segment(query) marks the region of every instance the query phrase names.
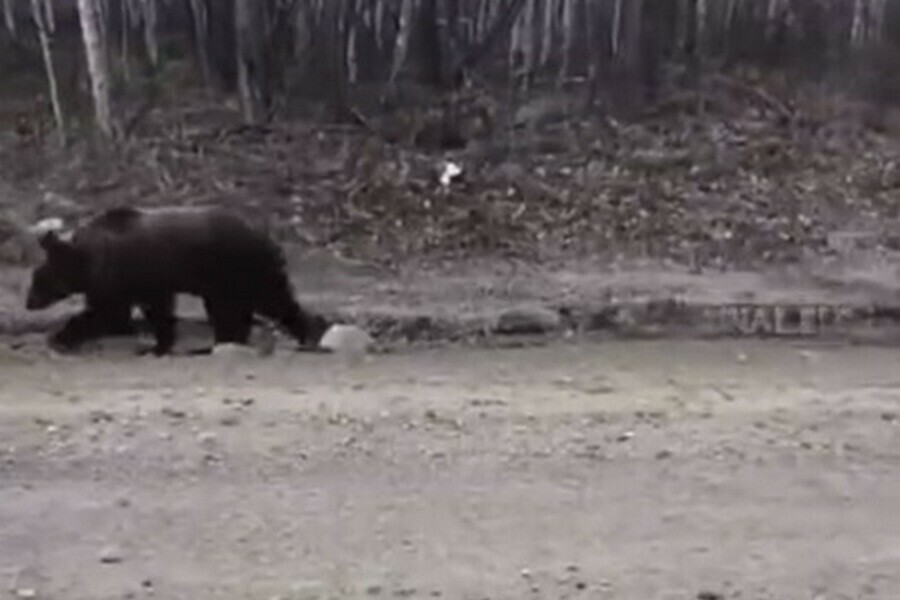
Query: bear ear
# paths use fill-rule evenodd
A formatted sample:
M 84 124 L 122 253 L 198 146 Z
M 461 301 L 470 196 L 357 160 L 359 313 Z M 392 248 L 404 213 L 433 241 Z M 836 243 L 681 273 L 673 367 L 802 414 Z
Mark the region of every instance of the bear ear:
M 39 241 L 40 245 L 49 256 L 67 256 L 75 250 L 70 240 L 64 238 L 56 231 L 48 231 L 41 236 Z

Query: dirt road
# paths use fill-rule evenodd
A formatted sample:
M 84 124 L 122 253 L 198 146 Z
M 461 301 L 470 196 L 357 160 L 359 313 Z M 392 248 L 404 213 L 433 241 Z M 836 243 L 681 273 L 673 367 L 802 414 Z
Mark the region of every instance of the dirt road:
M 0 355 L 0 597 L 87 600 L 122 598 L 208 599 L 446 598 L 472 600 L 513 598 L 684 599 L 851 599 L 900 597 L 900 357 L 896 349 L 808 346 L 755 342 L 568 343 L 525 350 L 428 350 L 380 356 L 352 367 L 331 356 L 280 354 L 270 357 L 135 358 L 124 352 L 77 357 L 41 357 L 37 344 Z

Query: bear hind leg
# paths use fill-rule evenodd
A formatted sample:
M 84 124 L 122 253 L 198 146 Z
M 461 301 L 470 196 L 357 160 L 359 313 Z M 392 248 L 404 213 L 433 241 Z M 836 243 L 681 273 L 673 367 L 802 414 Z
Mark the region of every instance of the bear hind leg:
M 251 308 L 241 302 L 217 298 L 204 298 L 204 304 L 214 335 L 214 341 L 215 345 L 231 343 L 244 345 L 248 344 L 253 322 Z
M 328 327 L 327 321 L 321 316 L 312 314 L 304 309 L 294 298 L 291 292 L 291 288 L 285 281 L 271 287 L 267 294 L 261 294 L 255 310 L 259 314 L 277 323 L 282 327 L 302 346 L 314 346 L 318 344 Z
M 160 294 L 159 296 L 146 300 L 140 306 L 153 332 L 155 339 L 155 344 L 152 350 L 154 355 L 161 356 L 170 353 L 176 341 L 176 320 L 174 312 L 175 294 Z

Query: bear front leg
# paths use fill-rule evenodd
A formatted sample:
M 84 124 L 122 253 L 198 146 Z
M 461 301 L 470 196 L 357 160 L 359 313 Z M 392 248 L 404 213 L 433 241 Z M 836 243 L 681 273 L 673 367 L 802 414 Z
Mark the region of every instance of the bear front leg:
M 174 313 L 174 294 L 164 294 L 145 300 L 141 305 L 142 311 L 154 335 L 156 342 L 152 350 L 154 355 L 161 356 L 170 353 L 176 341 L 176 319 Z
M 132 336 L 137 334 L 137 327 L 132 316 L 132 307 L 131 303 L 107 307 L 103 312 L 105 316 L 103 320 L 105 324 L 104 328 L 107 335 L 114 336 Z
M 102 337 L 106 332 L 106 325 L 101 313 L 90 307 L 70 318 L 60 330 L 51 335 L 49 340 L 50 346 L 57 350 L 64 351 L 73 350 L 90 340 Z

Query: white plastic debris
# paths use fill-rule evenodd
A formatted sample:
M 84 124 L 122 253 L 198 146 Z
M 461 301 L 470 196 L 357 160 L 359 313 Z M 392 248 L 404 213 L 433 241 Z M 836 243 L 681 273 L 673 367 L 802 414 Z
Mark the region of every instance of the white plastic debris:
M 462 174 L 463 170 L 461 166 L 451 161 L 447 161 L 442 164 L 441 174 L 439 178 L 440 182 L 443 187 L 448 187 L 454 178 Z

